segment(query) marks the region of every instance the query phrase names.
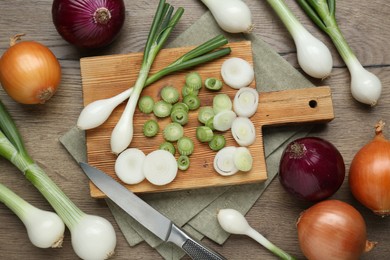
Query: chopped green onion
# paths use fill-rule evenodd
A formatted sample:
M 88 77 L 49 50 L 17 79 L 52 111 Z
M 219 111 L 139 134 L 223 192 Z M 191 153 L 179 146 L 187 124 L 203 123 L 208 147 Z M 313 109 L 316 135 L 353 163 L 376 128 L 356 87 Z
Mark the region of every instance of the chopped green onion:
M 149 137 L 151 137 L 156 136 L 159 130 L 159 126 L 156 120 L 152 119 L 149 120 L 144 123 L 143 130 L 143 132 L 144 136 Z
M 194 149 L 194 144 L 192 140 L 188 137 L 183 136 L 183 137 L 180 138 L 177 143 L 177 148 L 180 154 L 182 155 L 186 155 L 188 156 L 192 154 Z
M 173 143 L 166 141 L 164 142 L 161 144 L 160 143 L 159 149 L 161 150 L 165 150 L 169 152 L 174 155 L 175 155 L 176 151 L 175 147 L 174 147 Z
M 221 90 L 223 85 L 222 81 L 216 78 L 207 78 L 205 81 L 205 87 L 210 90 L 215 91 Z
M 179 99 L 180 94 L 176 88 L 172 86 L 165 86 L 161 91 L 161 98 L 168 103 L 172 104 L 176 103 Z
M 214 135 L 212 139 L 209 143 L 209 147 L 214 151 L 218 151 L 222 149 L 226 144 L 226 140 L 224 136 L 223 135 L 217 134 L 218 135 Z
M 197 139 L 201 142 L 210 142 L 213 138 L 214 134 L 213 132 L 209 127 L 205 126 L 198 126 L 196 129 L 196 135 Z
M 188 123 L 189 117 L 188 112 L 182 109 L 174 109 L 176 110 L 172 110 L 170 117 L 171 117 L 172 122 L 175 122 L 181 124 L 179 125 L 184 125 Z
M 251 154 L 248 148 L 244 147 L 238 147 L 234 153 L 234 163 L 237 169 L 241 171 L 245 171 L 246 172 L 251 170 L 252 168 L 253 163 L 253 159 Z
M 217 114 L 223 111 L 228 110 L 232 110 L 233 104 L 230 98 L 227 94 L 223 93 L 222 93 L 214 96 L 213 101 L 213 105 L 214 113 Z
M 199 97 L 194 95 L 188 95 L 183 98 L 183 102 L 188 106 L 190 110 L 195 110 L 199 108 L 201 103 Z
M 159 100 L 161 101 L 156 102 L 153 107 L 153 112 L 156 117 L 162 118 L 167 117 L 170 115 L 172 107 L 172 105 L 163 100 Z
M 138 107 L 141 112 L 147 114 L 153 112 L 153 108 L 155 103 L 154 102 L 153 98 L 149 96 L 142 96 L 139 101 L 138 103 Z
M 184 132 L 183 128 L 179 123 L 173 122 L 164 127 L 163 134 L 165 140 L 173 142 L 178 140 L 182 137 L 183 137 Z
M 199 94 L 199 90 L 197 90 L 194 88 L 187 85 L 185 85 L 184 87 L 183 85 L 182 92 L 182 96 L 185 97 L 189 95 L 193 95 L 197 96 Z
M 178 159 L 177 160 L 178 164 L 178 168 L 183 171 L 187 170 L 189 168 L 190 164 L 190 160 L 188 156 L 186 155 L 180 155 Z
M 202 79 L 198 72 L 191 72 L 187 74 L 185 80 L 186 85 L 194 89 L 194 90 L 198 90 L 201 89 L 202 85 Z
M 348 44 L 341 31 L 336 20 L 335 8 L 336 2 L 335 0 L 297 0 L 298 3 L 315 24 L 329 36 L 336 47 L 340 55 L 347 66 L 351 76 L 351 92 L 353 97 L 360 102 L 373 106 L 376 104 L 381 95 L 382 89 L 382 84 L 378 77 L 364 68 L 359 61 L 353 51 Z
M 212 107 L 210 106 L 209 106 L 200 107 L 200 108 L 198 112 L 198 121 L 204 124 L 211 118 L 214 116 L 214 111 Z
M 209 118 L 206 122 L 205 125 L 206 126 L 213 130 L 214 131 L 215 129 L 213 121 L 214 121 L 214 117 Z
M 180 110 L 181 109 L 185 111 L 185 112 L 189 112 L 189 108 L 187 104 L 180 102 L 176 103 L 175 103 L 172 108 L 172 112 L 176 110 Z

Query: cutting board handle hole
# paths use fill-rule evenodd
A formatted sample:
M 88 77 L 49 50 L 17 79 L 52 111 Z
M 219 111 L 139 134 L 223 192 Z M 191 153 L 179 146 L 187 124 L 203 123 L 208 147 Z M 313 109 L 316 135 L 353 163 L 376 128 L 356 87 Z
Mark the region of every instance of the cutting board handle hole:
M 309 106 L 312 108 L 316 108 L 317 106 L 317 101 L 315 100 L 310 100 L 309 102 Z

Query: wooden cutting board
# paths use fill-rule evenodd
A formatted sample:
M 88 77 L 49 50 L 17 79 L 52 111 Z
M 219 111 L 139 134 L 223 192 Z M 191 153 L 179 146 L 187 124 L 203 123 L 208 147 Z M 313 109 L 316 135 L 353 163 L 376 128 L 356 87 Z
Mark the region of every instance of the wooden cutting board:
M 197 120 L 197 111 L 191 112 L 189 123 L 184 127 L 186 136 L 190 137 L 195 143 L 195 152 L 190 156 L 191 166 L 187 171 L 179 171 L 175 180 L 170 184 L 163 186 L 155 186 L 145 180 L 139 184 L 133 185 L 124 185 L 135 193 L 159 192 L 226 185 L 234 185 L 266 181 L 267 176 L 262 137 L 262 126 L 309 122 L 325 122 L 334 118 L 330 87 L 316 87 L 311 88 L 262 93 L 260 88 L 258 112 L 251 118 L 256 128 L 257 136 L 255 143 L 249 147 L 254 159 L 253 169 L 249 172 L 239 172 L 232 176 L 223 177 L 213 170 L 213 160 L 216 153 L 209 149 L 208 145 L 197 141 L 195 135 L 195 128 L 200 124 Z M 132 86 L 137 78 L 142 57 L 142 53 L 131 53 L 131 54 L 103 56 L 84 58 L 80 61 L 83 90 L 84 106 L 95 100 L 111 97 Z M 125 103 L 117 108 L 106 122 L 100 127 L 87 131 L 86 136 L 88 162 L 119 181 L 114 172 L 115 155 L 110 152 L 110 135 L 124 108 Z M 227 56 L 192 69 L 200 74 L 204 80 L 209 77 L 220 77 L 220 65 L 229 57 L 240 57 L 253 64 L 251 45 L 249 41 L 229 43 L 232 50 L 231 54 Z M 163 141 L 161 130 L 157 136 L 152 138 L 145 138 L 142 133 L 143 122 L 155 116 L 144 114 L 136 110 L 134 121 L 134 137 L 130 147 L 137 147 L 147 154 L 156 149 Z M 167 85 L 171 85 L 181 90 L 188 69 L 163 78 L 143 90 L 142 95 L 150 95 L 156 100 L 160 100 L 160 90 Z M 181 48 L 167 49 L 162 50 L 156 59 L 151 71 L 153 73 L 166 66 L 193 47 L 185 47 Z M 215 93 L 203 88 L 199 94 L 202 106 L 211 105 Z M 90 192 L 92 197 L 99 198 L 106 196 L 97 187 L 90 183 Z M 233 98 L 237 90 L 224 86 L 220 93 L 225 93 Z M 230 132 L 226 132 L 227 146 L 236 144 Z M 169 118 L 159 121 L 160 129 L 170 122 Z M 249 85 L 255 89 L 255 81 Z

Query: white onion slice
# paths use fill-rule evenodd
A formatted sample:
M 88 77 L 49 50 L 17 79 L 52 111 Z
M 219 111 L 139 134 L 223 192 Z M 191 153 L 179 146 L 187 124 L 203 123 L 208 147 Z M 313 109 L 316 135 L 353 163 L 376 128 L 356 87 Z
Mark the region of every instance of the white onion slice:
M 221 74 L 224 81 L 227 85 L 235 89 L 238 89 L 249 86 L 254 79 L 254 70 L 250 63 L 243 59 L 234 57 L 227 60 L 222 64 L 221 69 Z
M 143 166 L 143 172 L 147 180 L 152 184 L 160 186 L 165 185 L 173 181 L 177 175 L 178 167 L 177 162 L 174 156 L 169 152 L 165 150 L 155 150 L 146 156 Z
M 234 153 L 233 157 L 234 163 L 237 169 L 241 171 L 245 171 L 246 172 L 251 170 L 252 168 L 253 163 L 253 159 L 249 149 L 245 147 L 238 147 Z
M 231 130 L 232 134 L 233 137 L 240 146 L 248 146 L 254 143 L 256 138 L 256 131 L 253 123 L 249 118 L 245 117 L 237 117 L 233 122 L 231 126 Z
M 252 116 L 256 113 L 258 107 L 259 99 L 259 94 L 256 89 L 249 87 L 245 87 L 238 90 L 234 98 L 233 104 L 233 108 L 235 112 L 238 116 L 244 117 L 248 117 L 248 118 Z
M 218 173 L 223 176 L 229 176 L 234 174 L 238 172 L 238 170 L 235 165 L 234 162 L 234 154 L 237 148 L 233 146 L 227 146 L 218 151 L 216 155 L 215 156 L 213 166 L 214 164 L 214 168 L 217 172 Z
M 145 159 L 145 155 L 140 149 L 134 148 L 129 148 L 121 153 L 118 157 L 115 162 L 115 172 L 120 180 L 127 184 L 136 184 L 142 182 L 145 178 L 143 171 L 143 164 Z
M 230 129 L 234 120 L 236 119 L 237 115 L 231 110 L 225 110 L 215 115 L 213 119 L 213 125 L 216 131 L 226 131 Z

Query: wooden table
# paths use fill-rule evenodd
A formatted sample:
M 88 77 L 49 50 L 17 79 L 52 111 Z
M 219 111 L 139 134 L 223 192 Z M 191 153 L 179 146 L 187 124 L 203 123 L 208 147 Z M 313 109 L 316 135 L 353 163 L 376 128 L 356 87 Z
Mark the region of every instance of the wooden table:
M 126 22 L 120 37 L 109 47 L 101 51 L 81 51 L 71 46 L 60 37 L 52 24 L 51 13 L 51 0 L 1 0 L 0 5 L 0 54 L 8 47 L 9 37 L 17 33 L 27 33 L 26 39 L 42 42 L 50 48 L 58 58 L 63 69 L 62 83 L 57 93 L 47 104 L 40 106 L 26 106 L 15 103 L 0 88 L 0 97 L 7 107 L 18 125 L 27 147 L 33 157 L 76 204 L 88 213 L 103 216 L 110 220 L 116 228 L 118 241 L 114 259 L 160 259 L 159 254 L 144 243 L 132 248 L 128 246 L 104 201 L 90 198 L 86 177 L 80 173 L 80 169 L 57 139 L 74 125 L 82 108 L 82 98 L 79 59 L 86 56 L 125 53 L 142 51 L 157 1 L 136 1 L 126 0 Z M 384 87 L 382 97 L 377 106 L 373 108 L 366 107 L 354 100 L 349 92 L 350 77 L 347 69 L 328 38 L 315 27 L 293 0 L 287 0 L 288 5 L 310 31 L 325 42 L 333 53 L 334 67 L 331 77 L 321 81 L 310 79 L 315 85 L 330 85 L 332 90 L 336 118 L 326 125 L 317 126 L 311 134 L 327 139 L 339 149 L 345 160 L 347 171 L 355 152 L 372 138 L 374 125 L 380 118 L 390 123 L 390 51 L 389 47 L 390 33 L 390 2 L 377 0 L 370 1 L 358 0 L 337 1 L 337 17 L 342 31 L 362 64 L 380 78 Z M 295 223 L 297 216 L 310 204 L 298 201 L 287 194 L 282 188 L 278 180 L 274 181 L 246 216 L 250 224 L 277 245 L 296 256 L 303 258 L 298 244 Z M 29 242 L 24 226 L 13 213 L 1 204 L 0 209 L 0 259 L 78 259 L 71 247 L 69 230 L 66 236 L 62 249 L 38 249 Z M 286 29 L 265 1 L 245 0 L 251 8 L 255 27 L 254 33 L 272 46 L 287 60 L 297 68 L 295 45 Z M 350 203 L 360 211 L 366 220 L 369 240 L 379 241 L 379 245 L 362 259 L 390 259 L 390 220 L 375 216 L 353 198 L 346 182 L 333 197 Z M 230 259 L 276 259 L 272 254 L 247 237 L 232 235 L 222 247 L 206 239 L 204 243 L 218 251 Z M 0 159 L 0 181 L 38 207 L 50 210 L 50 206 L 35 189 L 13 166 L 4 159 Z M 171 39 L 183 32 L 207 10 L 200 1 L 172 1 L 173 6 L 183 6 L 187 11 L 175 30 Z M 390 129 L 386 128 L 385 132 L 390 138 Z

